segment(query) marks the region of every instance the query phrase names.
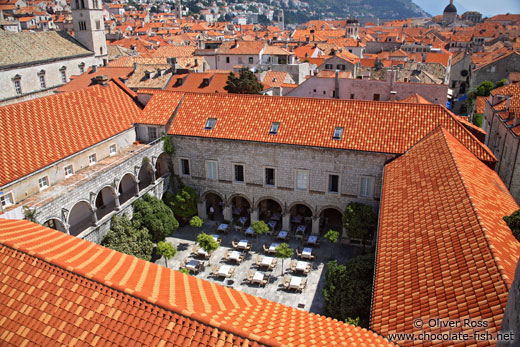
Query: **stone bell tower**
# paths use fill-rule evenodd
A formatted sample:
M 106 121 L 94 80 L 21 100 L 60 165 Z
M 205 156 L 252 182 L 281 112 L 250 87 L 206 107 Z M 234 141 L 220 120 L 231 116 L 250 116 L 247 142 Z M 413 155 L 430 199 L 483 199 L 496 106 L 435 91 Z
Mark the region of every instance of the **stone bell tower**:
M 78 41 L 95 54 L 97 65 L 106 65 L 108 62 L 108 56 L 104 26 L 102 0 L 71 0 L 71 9 L 73 20 L 74 36 Z

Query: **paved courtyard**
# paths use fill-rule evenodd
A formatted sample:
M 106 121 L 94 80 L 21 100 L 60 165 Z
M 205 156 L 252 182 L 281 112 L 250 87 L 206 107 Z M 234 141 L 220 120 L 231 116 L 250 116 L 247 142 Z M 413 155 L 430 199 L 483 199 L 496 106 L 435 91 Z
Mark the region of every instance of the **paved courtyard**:
M 243 292 L 258 296 L 290 306 L 314 313 L 321 314 L 324 303 L 322 293 L 322 289 L 325 283 L 325 270 L 326 264 L 333 256 L 340 264 L 361 253 L 358 247 L 336 245 L 334 252 L 332 247 L 325 238 L 320 238 L 321 244 L 320 248 L 314 248 L 317 258 L 310 262 L 312 266 L 310 272 L 306 275 L 293 274 L 289 268 L 291 260 L 298 259 L 295 252 L 291 259 L 284 260 L 284 273 L 289 276 L 297 276 L 307 278 L 306 288 L 301 292 L 285 289 L 282 284 L 283 280 L 281 258 L 272 271 L 264 271 L 256 267 L 255 260 L 257 255 L 263 256 L 262 243 L 268 245 L 276 241 L 275 236 L 265 235 L 258 237 L 258 243 L 256 237 L 248 237 L 237 231 L 230 231 L 229 234 L 219 234 L 223 238 L 220 246 L 211 256 L 209 260 L 210 266 L 207 259 L 205 269 L 195 276 L 227 286 Z M 166 241 L 172 243 L 178 250 L 177 256 L 168 261 L 168 267 L 178 271 L 184 259 L 202 259 L 191 256 L 192 250 L 196 243 L 196 238 L 199 233 L 215 234 L 215 222 L 207 221 L 200 230 L 187 225 L 178 229 L 172 237 L 168 237 Z M 224 257 L 226 250 L 232 250 L 232 240 L 248 239 L 253 243 L 253 247 L 244 260 L 238 265 L 233 262 L 226 261 Z M 265 287 L 249 283 L 245 280 L 249 270 L 262 271 L 270 275 L 270 279 Z M 228 264 L 235 268 L 235 273 L 232 277 L 227 279 L 215 277 L 212 273 L 212 267 L 216 264 Z M 302 241 L 291 237 L 288 243 L 294 249 L 303 247 Z M 154 260 L 157 264 L 165 266 L 164 258 Z

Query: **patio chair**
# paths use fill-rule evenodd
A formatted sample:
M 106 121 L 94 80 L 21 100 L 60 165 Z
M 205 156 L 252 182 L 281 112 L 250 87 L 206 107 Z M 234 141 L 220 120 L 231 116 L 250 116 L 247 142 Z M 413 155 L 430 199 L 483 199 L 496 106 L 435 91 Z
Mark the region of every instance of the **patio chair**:
M 233 276 L 235 272 L 235 268 L 233 268 L 235 267 L 231 268 L 227 276 L 226 277 L 228 278 L 233 277 Z
M 311 265 L 309 264 L 304 271 L 305 274 L 308 274 L 309 273 L 311 269 Z
M 244 260 L 246 256 L 247 255 L 243 254 L 239 257 L 239 262 L 240 264 L 243 260 L 244 262 Z
M 229 249 L 226 249 L 225 253 L 224 254 L 224 258 L 225 260 L 229 260 Z
M 238 249 L 238 242 L 235 240 L 233 240 L 232 243 L 232 247 L 236 249 L 237 247 Z
M 268 268 L 273 269 L 276 267 L 278 260 L 278 258 L 274 258 L 272 262 L 271 263 L 270 267 Z
M 192 253 L 191 254 L 195 256 L 199 255 L 198 254 L 199 249 L 200 249 L 198 244 L 195 244 L 195 245 L 192 250 Z
M 249 270 L 247 273 L 246 278 L 246 282 L 247 280 L 250 284 L 252 282 L 255 271 L 253 270 Z
M 216 276 L 217 274 L 218 276 L 218 271 L 220 267 L 218 264 L 215 264 L 212 268 L 212 274 Z
M 204 270 L 206 263 L 202 261 L 198 264 L 197 268 L 199 272 Z
M 290 278 L 289 276 L 284 276 L 283 283 L 282 281 L 282 286 L 286 289 L 288 289 L 289 288 Z
M 248 243 L 245 249 L 245 252 L 248 252 L 252 249 L 253 245 L 252 243 Z
M 304 279 L 301 283 L 298 289 L 301 291 L 303 291 L 304 288 L 305 290 L 307 279 Z
M 295 271 L 297 263 L 295 260 L 292 260 L 290 263 L 289 268 L 290 266 L 291 271 Z
M 302 254 L 299 248 L 298 248 L 294 251 L 296 251 L 296 255 L 299 257 L 301 257 Z
M 264 253 L 268 253 L 269 252 L 269 248 L 265 246 L 267 245 L 263 244 L 262 247 L 263 247 Z
M 255 263 L 257 266 L 261 266 L 261 260 L 260 255 L 257 255 L 255 258 Z
M 188 262 L 188 258 L 184 258 L 180 266 L 180 269 L 186 268 L 185 267 Z

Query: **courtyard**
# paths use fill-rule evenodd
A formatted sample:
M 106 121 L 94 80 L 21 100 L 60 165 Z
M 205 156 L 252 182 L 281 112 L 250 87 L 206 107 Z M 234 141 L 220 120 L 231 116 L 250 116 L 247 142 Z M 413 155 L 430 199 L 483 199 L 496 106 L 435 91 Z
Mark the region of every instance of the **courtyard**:
M 333 247 L 324 237 L 318 236 L 319 246 L 312 246 L 312 256 L 303 254 L 304 248 L 311 248 L 309 245 L 304 245 L 304 239 L 298 239 L 294 232 L 289 232 L 287 241 L 277 240 L 278 231 L 270 235 L 250 236 L 229 226 L 228 233 L 219 233 L 215 231 L 221 222 L 206 221 L 201 228 L 195 228 L 188 225 L 181 227 L 172 235 L 166 238 L 166 242 L 171 242 L 178 251 L 175 257 L 168 261 L 168 267 L 175 270 L 186 267 L 185 263 L 196 264 L 193 260 L 198 260 L 205 265 L 197 272 L 191 271 L 191 275 L 210 281 L 253 295 L 317 314 L 321 314 L 324 303 L 322 289 L 325 284 L 325 272 L 327 262 L 334 259 L 340 264 L 360 254 L 362 249 L 354 246 L 345 246 L 338 243 Z M 197 235 L 203 232 L 220 238 L 220 247 L 207 258 L 196 254 L 197 246 Z M 283 276 L 282 272 L 282 259 L 277 259 L 274 253 L 270 254 L 263 249 L 264 244 L 268 250 L 271 244 L 285 242 L 294 250 L 293 257 L 283 260 Z M 247 240 L 251 250 L 239 253 L 243 258 L 238 261 L 232 260 L 237 243 L 242 240 Z M 152 261 L 160 265 L 165 266 L 164 258 L 155 257 Z M 230 271 L 228 277 L 218 274 L 219 270 Z M 262 266 L 262 261 L 272 261 L 271 266 Z M 293 287 L 294 283 L 301 284 L 301 289 Z M 297 267 L 305 266 L 305 270 L 298 271 Z M 296 249 L 300 250 L 302 256 L 297 256 Z M 284 278 L 287 284 L 284 288 Z M 292 262 L 293 270 L 289 267 Z M 258 275 L 260 280 L 256 281 Z

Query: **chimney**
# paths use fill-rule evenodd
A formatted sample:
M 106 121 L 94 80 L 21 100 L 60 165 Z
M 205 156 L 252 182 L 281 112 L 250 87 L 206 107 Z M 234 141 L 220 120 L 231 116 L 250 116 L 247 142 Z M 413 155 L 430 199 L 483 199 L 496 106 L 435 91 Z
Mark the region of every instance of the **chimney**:
M 96 65 L 92 65 L 92 71 L 90 72 L 94 73 L 97 72 L 98 68 L 98 66 Z
M 95 77 L 95 79 L 96 83 L 102 86 L 107 86 L 108 84 L 108 76 L 106 75 L 99 75 Z
M 336 70 L 335 73 L 335 93 L 334 97 L 337 99 L 339 99 L 339 70 Z
M 390 92 L 390 101 L 396 101 L 396 96 L 397 92 L 393 90 L 391 91 Z

